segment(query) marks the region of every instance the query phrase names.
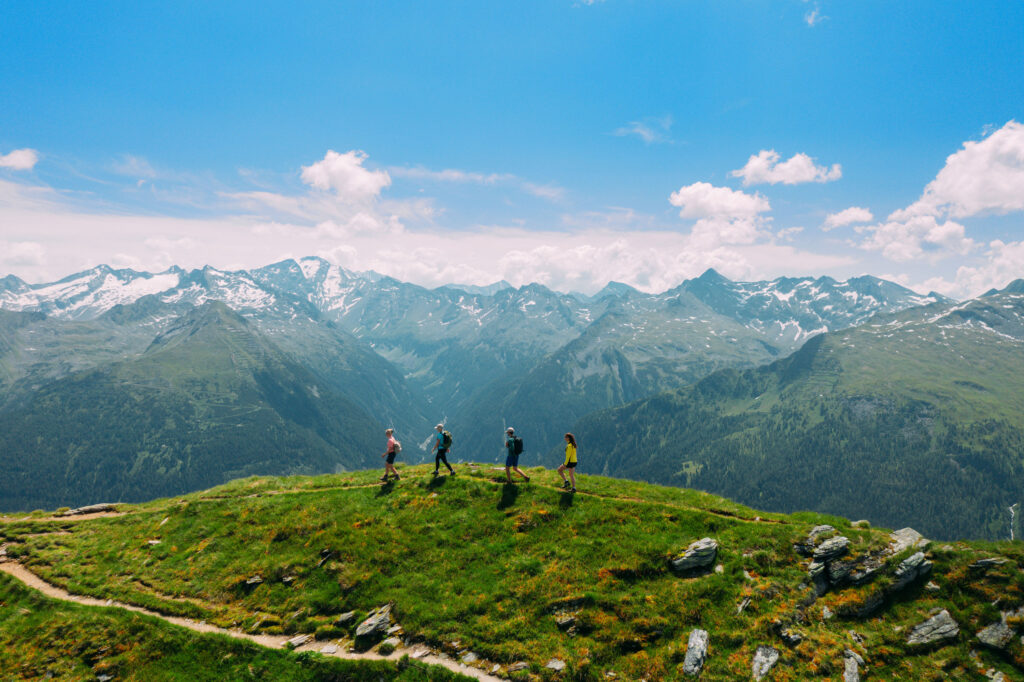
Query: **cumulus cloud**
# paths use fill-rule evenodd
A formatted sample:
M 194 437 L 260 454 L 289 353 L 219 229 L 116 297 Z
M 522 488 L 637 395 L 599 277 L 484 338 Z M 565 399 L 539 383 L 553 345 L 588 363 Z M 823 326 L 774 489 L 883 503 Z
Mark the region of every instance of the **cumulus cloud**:
M 991 289 L 1002 289 L 1014 280 L 1024 277 L 1024 241 L 1008 242 L 993 240 L 987 246 L 983 262 L 977 265 L 959 267 L 954 278 L 950 280 L 939 277 L 926 280 L 919 288 L 923 291 L 932 290 L 954 298 L 965 298 L 977 296 Z
M 874 216 L 869 209 L 861 207 L 851 207 L 839 212 L 827 215 L 822 228 L 825 232 L 836 228 L 859 223 L 866 223 L 874 220 Z
M 821 14 L 819 6 L 814 6 L 811 10 L 805 13 L 804 20 L 807 25 L 812 28 L 826 19 L 827 17 Z
M 831 168 L 815 165 L 814 160 L 804 153 L 797 153 L 788 160 L 780 162 L 780 156 L 775 150 L 762 150 L 756 155 L 752 155 L 744 167 L 730 172 L 730 176 L 743 178 L 743 185 L 748 186 L 756 184 L 783 184 L 792 185 L 812 182 L 823 183 L 837 180 L 842 177 L 841 164 L 833 164 Z
M 646 144 L 670 142 L 669 132 L 673 122 L 673 118 L 667 115 L 662 117 L 647 117 L 630 123 L 615 130 L 613 134 L 620 137 L 635 136 L 639 138 Z
M 982 215 L 999 215 L 1024 210 L 1024 125 L 1011 121 L 982 140 L 965 142 L 960 150 L 947 157 L 945 165 L 927 186 L 919 199 L 909 206 L 892 212 L 884 223 L 856 229 L 867 237 L 860 244 L 862 248 L 879 251 L 892 260 L 904 261 L 926 253 L 934 259 L 955 254 L 964 255 L 978 245 L 966 236 L 963 225 L 956 220 Z
M 8 168 L 14 170 L 30 170 L 35 166 L 38 161 L 38 152 L 29 148 L 25 148 L 12 151 L 5 155 L 0 155 L 0 168 Z
M 301 178 L 307 184 L 319 190 L 330 191 L 341 200 L 356 203 L 365 203 L 376 199 L 384 188 L 391 184 L 391 179 L 387 171 L 372 171 L 362 165 L 368 157 L 364 152 L 355 150 L 340 154 L 330 149 L 325 155 L 324 159 L 302 168 Z
M 909 207 L 893 212 L 888 220 L 904 220 L 917 216 L 947 216 L 953 218 L 963 218 L 985 214 L 1003 214 L 1024 210 L 1024 124 L 1011 121 L 982 140 L 965 142 L 962 149 L 949 156 L 936 178 L 927 185 L 921 197 Z
M 876 225 L 855 227 L 856 232 L 867 235 L 860 246 L 865 249 L 881 252 L 883 256 L 893 261 L 902 262 L 924 257 L 935 261 L 951 254 L 967 255 L 975 246 L 975 241 L 965 236 L 965 226 L 953 221 L 939 222 L 934 216 L 917 216 L 904 221 L 890 221 Z
M 770 202 L 759 194 L 752 195 L 725 187 L 717 187 L 705 182 L 697 182 L 688 186 L 684 186 L 671 194 L 669 200 L 671 204 L 680 208 L 680 216 L 684 218 L 700 219 L 707 218 L 727 219 L 732 218 L 752 218 L 758 214 L 770 210 Z

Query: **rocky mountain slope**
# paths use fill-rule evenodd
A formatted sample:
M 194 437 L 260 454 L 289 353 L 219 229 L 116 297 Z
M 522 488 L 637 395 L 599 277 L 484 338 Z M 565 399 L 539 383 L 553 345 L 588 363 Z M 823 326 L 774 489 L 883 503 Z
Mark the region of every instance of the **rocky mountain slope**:
M 395 647 L 447 656 L 499 677 L 517 679 L 871 680 L 1018 679 L 1024 672 L 1024 554 L 1019 543 L 932 543 L 909 528 L 894 532 L 815 513 L 788 515 L 760 512 L 705 493 L 591 476 L 582 477 L 578 495 L 558 490 L 556 474 L 535 469 L 530 483 L 506 486 L 486 467 L 462 466 L 455 477 L 432 478 L 423 467 L 403 467 L 402 481 L 381 487 L 370 472 L 303 478 L 242 480 L 209 491 L 140 505 L 119 505 L 114 516 L 80 521 L 41 513 L 0 519 L 0 556 L 73 593 L 124 602 L 222 627 L 294 638 L 307 651 L 389 651 Z M 49 659 L 35 664 L 131 677 L 149 658 L 121 656 L 121 646 L 64 646 L 83 635 L 73 620 L 52 634 Z M 28 616 L 0 609 L 0 641 L 11 641 L 11 631 Z M 22 661 L 42 640 L 30 634 L 14 652 L 5 647 L 0 657 Z M 224 665 L 230 658 L 203 647 L 194 656 L 221 656 L 210 665 Z M 294 663 L 308 667 L 322 658 L 305 652 Z M 152 634 L 135 630 L 132 646 L 146 645 Z
M 934 538 L 982 537 L 1010 537 L 1010 507 L 1024 498 L 1024 296 L 1012 285 L 1008 290 L 960 304 L 935 304 L 873 319 L 859 327 L 814 337 L 795 354 L 758 369 L 720 371 L 687 388 L 586 417 L 575 426 L 584 460 L 598 471 L 658 482 L 695 486 L 778 511 L 815 508 L 888 525 L 908 522 Z

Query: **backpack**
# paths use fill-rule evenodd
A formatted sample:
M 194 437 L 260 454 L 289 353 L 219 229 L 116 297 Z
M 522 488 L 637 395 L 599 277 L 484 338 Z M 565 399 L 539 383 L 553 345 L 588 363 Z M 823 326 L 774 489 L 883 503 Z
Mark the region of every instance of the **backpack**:
M 522 438 L 515 436 L 517 437 L 513 437 L 513 452 L 516 456 L 523 452 L 523 442 Z
M 395 440 L 395 442 L 393 452 L 397 454 L 401 452 L 402 448 L 401 443 L 397 440 Z
M 445 430 L 442 434 L 442 447 L 448 449 L 452 444 L 452 436 L 449 431 Z

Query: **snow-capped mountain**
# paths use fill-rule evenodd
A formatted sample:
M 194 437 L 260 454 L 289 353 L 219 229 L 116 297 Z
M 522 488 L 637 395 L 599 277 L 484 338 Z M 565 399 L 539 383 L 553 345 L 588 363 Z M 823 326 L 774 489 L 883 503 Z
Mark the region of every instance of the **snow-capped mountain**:
M 661 294 L 648 294 L 616 282 L 592 296 L 558 293 L 541 285 L 425 288 L 371 272 L 353 272 L 318 258 L 301 258 L 249 270 L 225 271 L 210 267 L 188 271 L 174 267 L 158 274 L 100 266 L 49 284 L 31 285 L 11 276 L 0 281 L 0 310 L 46 314 L 50 338 L 57 339 L 59 322 L 93 323 L 89 337 L 125 338 L 123 354 L 191 308 L 218 300 L 251 321 L 280 347 L 319 372 L 329 374 L 342 395 L 360 397 L 368 411 L 405 428 L 416 428 L 446 416 L 469 433 L 491 431 L 500 418 L 537 422 L 534 453 L 548 445 L 568 423 L 590 411 L 620 404 L 692 382 L 719 368 L 757 366 L 789 353 L 815 334 L 859 324 L 875 315 L 946 300 L 936 294 L 922 296 L 893 283 L 866 276 L 842 282 L 827 278 L 787 278 L 758 282 L 733 282 L 712 270 Z M 20 367 L 46 367 L 53 376 L 107 357 L 84 349 L 77 364 L 64 362 L 24 340 Z M 133 336 L 123 333 L 130 320 Z M 376 394 L 386 386 L 387 400 Z M 69 348 L 57 341 L 50 348 Z M 382 377 L 376 388 L 372 376 Z

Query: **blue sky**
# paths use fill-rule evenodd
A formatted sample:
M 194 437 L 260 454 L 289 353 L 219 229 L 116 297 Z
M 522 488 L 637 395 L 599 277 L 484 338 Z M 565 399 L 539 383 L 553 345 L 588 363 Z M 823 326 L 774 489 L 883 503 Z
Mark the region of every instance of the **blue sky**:
M 881 275 L 917 288 L 966 297 L 1024 274 L 1024 3 L 1009 0 L 986 3 L 768 0 L 543 2 L 59 3 L 13 1 L 0 5 L 0 273 L 44 282 L 99 263 L 153 270 L 171 266 L 251 267 L 291 256 L 320 255 L 354 270 L 374 269 L 422 284 L 539 281 L 559 289 L 594 291 L 611 278 L 659 291 L 712 267 L 737 280 L 790 275 Z

